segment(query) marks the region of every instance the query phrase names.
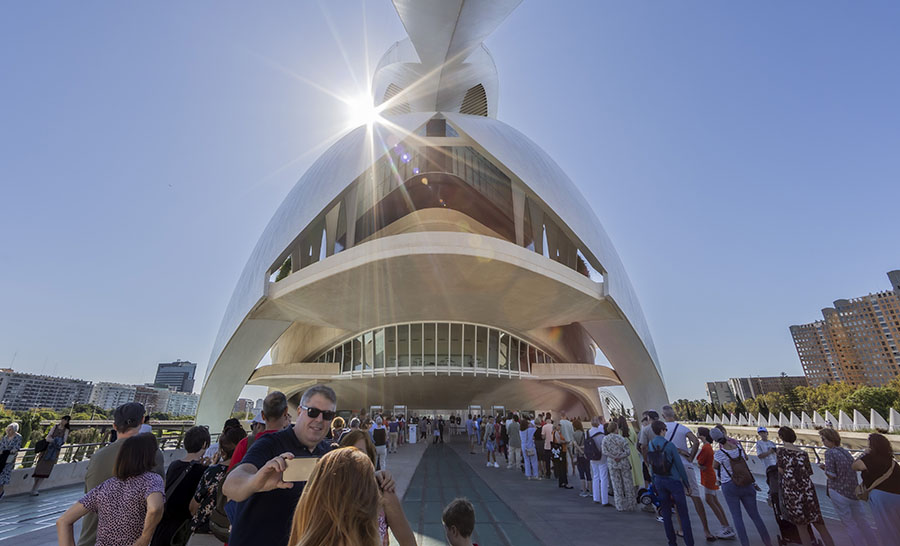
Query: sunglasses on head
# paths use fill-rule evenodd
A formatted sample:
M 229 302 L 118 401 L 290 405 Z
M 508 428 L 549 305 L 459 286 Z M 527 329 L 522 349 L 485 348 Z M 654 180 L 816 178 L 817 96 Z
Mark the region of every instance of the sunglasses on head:
M 314 407 L 301 406 L 299 407 L 306 411 L 308 416 L 312 419 L 317 419 L 321 413 L 324 420 L 331 421 L 335 417 L 336 413 L 335 411 L 326 410 L 322 410 Z

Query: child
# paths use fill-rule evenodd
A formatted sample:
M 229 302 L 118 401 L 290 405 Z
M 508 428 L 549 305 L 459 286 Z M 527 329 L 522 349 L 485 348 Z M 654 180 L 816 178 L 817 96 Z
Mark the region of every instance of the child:
M 444 526 L 447 543 L 451 546 L 478 546 L 471 542 L 471 536 L 474 530 L 475 518 L 474 507 L 466 498 L 456 498 L 447 505 L 444 510 L 442 516 L 442 521 Z

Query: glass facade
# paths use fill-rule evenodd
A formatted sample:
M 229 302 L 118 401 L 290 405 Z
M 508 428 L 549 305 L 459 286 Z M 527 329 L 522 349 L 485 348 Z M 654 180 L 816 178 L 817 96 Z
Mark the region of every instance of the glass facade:
M 541 349 L 504 331 L 480 325 L 450 322 L 426 322 L 385 326 L 355 336 L 331 348 L 311 360 L 316 362 L 341 363 L 341 374 L 348 374 L 368 372 L 381 374 L 401 371 L 438 372 L 477 372 L 513 375 L 530 372 L 532 363 L 554 363 L 554 357 Z
M 306 227 L 297 239 L 270 268 L 270 279 L 275 282 L 320 260 L 377 236 L 378 232 L 398 220 L 416 211 L 432 208 L 445 208 L 461 212 L 489 228 L 496 236 L 514 244 L 521 238 L 523 247 L 567 266 L 598 282 L 602 280 L 600 267 L 581 243 L 567 232 L 566 227 L 537 200 L 525 192 L 523 214 L 517 227 L 514 213 L 513 182 L 503 171 L 470 146 L 429 146 L 425 138 L 412 142 L 402 142 L 389 149 Z M 450 126 L 443 129 L 429 136 L 449 136 Z M 489 340 L 482 340 L 486 344 L 480 358 L 487 360 Z

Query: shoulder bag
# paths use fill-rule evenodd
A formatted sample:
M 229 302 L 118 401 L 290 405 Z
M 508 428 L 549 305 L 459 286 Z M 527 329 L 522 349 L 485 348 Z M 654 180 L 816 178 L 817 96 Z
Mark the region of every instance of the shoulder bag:
M 868 501 L 870 492 L 887 479 L 889 478 L 897 464 L 895 461 L 891 460 L 889 469 L 886 473 L 874 481 L 871 486 L 867 487 L 862 483 L 859 484 L 856 489 L 856 495 L 859 500 Z

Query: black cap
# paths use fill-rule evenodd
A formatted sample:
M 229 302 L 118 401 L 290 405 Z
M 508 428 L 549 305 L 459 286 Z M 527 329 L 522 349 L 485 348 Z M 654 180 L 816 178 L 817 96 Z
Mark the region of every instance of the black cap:
M 145 411 L 143 405 L 137 402 L 131 402 L 122 405 L 116 408 L 113 415 L 115 427 L 122 431 L 139 426 L 142 424 Z

